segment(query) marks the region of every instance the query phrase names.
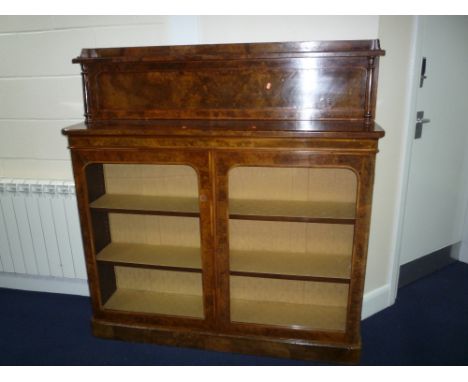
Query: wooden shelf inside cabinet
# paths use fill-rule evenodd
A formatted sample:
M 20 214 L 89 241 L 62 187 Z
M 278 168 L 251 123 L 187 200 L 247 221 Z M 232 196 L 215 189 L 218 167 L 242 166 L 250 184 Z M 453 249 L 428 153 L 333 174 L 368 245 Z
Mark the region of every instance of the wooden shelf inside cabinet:
M 181 271 L 192 272 L 201 272 L 201 261 L 200 248 L 152 245 L 129 243 L 110 243 L 97 254 L 96 261 L 106 262 L 118 265 L 135 266 L 139 266 L 151 268 Z
M 191 295 L 171 293 L 162 293 L 150 291 L 139 290 L 119 288 L 114 293 L 104 305 L 104 309 L 154 314 L 158 314 L 179 316 L 199 318 L 203 318 L 203 301 L 202 296 Z
M 99 210 L 103 211 L 133 214 L 147 214 L 171 216 L 199 217 L 199 207 L 197 198 L 181 197 L 157 196 L 130 195 L 116 194 L 105 194 L 94 201 L 90 203 L 90 208 L 94 210 Z
M 275 200 L 256 200 L 238 199 L 229 201 L 229 218 L 234 219 L 274 221 L 305 222 L 313 222 L 337 224 L 354 224 L 355 220 L 355 203 L 299 201 Z
M 288 327 L 293 326 L 299 329 L 308 329 L 330 331 L 344 331 L 346 320 L 346 307 L 340 306 L 327 306 L 279 302 L 231 299 L 231 321 L 236 322 L 250 323 Z
M 273 278 L 296 280 L 317 281 L 344 283 L 349 283 L 350 279 L 351 257 L 346 255 L 297 253 L 280 252 L 272 251 L 246 251 L 230 250 L 230 275 Z

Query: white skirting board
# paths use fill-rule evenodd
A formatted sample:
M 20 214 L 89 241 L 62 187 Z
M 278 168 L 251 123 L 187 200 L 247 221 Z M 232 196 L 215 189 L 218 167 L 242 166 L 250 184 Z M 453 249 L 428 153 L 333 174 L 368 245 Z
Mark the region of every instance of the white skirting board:
M 383 310 L 390 306 L 394 303 L 391 299 L 390 292 L 390 283 L 383 286 L 368 292 L 364 294 L 362 311 L 361 318 L 364 319 L 369 317 Z
M 67 294 L 85 296 L 89 296 L 89 290 L 87 280 L 49 277 L 36 276 L 11 273 L 0 273 L 0 288 L 4 288 L 43 292 Z

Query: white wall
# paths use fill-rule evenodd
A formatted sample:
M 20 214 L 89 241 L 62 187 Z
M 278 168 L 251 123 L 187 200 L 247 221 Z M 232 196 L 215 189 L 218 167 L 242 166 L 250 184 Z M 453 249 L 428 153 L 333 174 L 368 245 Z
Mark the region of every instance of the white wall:
M 72 179 L 72 173 L 65 139 L 60 132 L 61 128 L 83 120 L 83 105 L 79 65 L 71 65 L 71 59 L 77 56 L 84 47 L 104 47 L 124 45 L 154 45 L 172 43 L 170 36 L 172 18 L 160 16 L 146 17 L 40 16 L 0 16 L 0 176 L 10 177 Z
M 73 179 L 65 139 L 60 133 L 61 128 L 82 120 L 82 93 L 78 65 L 71 65 L 71 59 L 79 54 L 81 47 L 156 45 L 167 44 L 352 39 L 374 39 L 380 37 L 388 56 L 381 58 L 377 118 L 388 133 L 381 143 L 381 152 L 378 156 L 364 311 L 364 317 L 388 305 L 388 293 L 390 262 L 394 249 L 397 195 L 397 184 L 400 171 L 400 154 L 403 125 L 411 25 L 412 17 L 348 16 L 239 16 L 167 17 L 159 16 L 146 17 L 34 16 L 7 17 L 0 16 L 0 49 L 2 56 L 0 63 L 0 176 L 15 177 Z
M 407 16 L 381 16 L 379 21 L 379 38 L 382 46 L 386 51 L 386 56 L 381 58 L 379 75 L 376 120 L 386 130 L 386 135 L 379 143 L 380 152 L 377 156 L 372 215 L 365 289 L 369 302 L 363 309 L 364 317 L 393 304 L 395 296 L 392 284 L 397 258 L 396 253 L 398 249 L 397 245 L 398 225 L 400 221 L 401 187 L 404 159 L 404 152 L 408 118 L 409 97 L 411 88 L 410 75 L 415 21 L 415 17 Z
M 396 237 L 397 207 L 399 200 L 400 181 L 403 163 L 402 156 L 403 152 L 407 119 L 410 86 L 409 79 L 414 18 L 409 16 L 381 16 L 379 26 L 379 36 L 382 46 L 386 51 L 386 56 L 381 59 L 379 77 L 376 121 L 384 127 L 386 134 L 379 144 L 380 152 L 377 156 L 376 174 L 373 205 L 372 224 L 370 235 L 368 268 L 369 274 L 366 280 L 366 290 L 372 290 L 382 285 L 383 280 L 389 281 L 390 261 L 395 249 Z
M 378 37 L 378 30 L 379 16 L 374 16 L 202 16 L 199 25 L 200 42 L 205 43 L 265 42 L 286 41 L 331 40 L 373 39 Z

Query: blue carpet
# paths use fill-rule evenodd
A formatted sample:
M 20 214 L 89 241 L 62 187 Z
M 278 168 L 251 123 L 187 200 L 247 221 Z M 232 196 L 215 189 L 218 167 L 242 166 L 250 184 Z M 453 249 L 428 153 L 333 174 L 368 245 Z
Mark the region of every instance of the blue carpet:
M 318 363 L 227 353 L 98 339 L 91 336 L 89 319 L 91 314 L 89 298 L 75 296 L 0 289 L 0 365 L 314 365 Z M 468 265 L 457 262 L 427 277 L 400 289 L 396 304 L 362 322 L 363 351 L 361 365 L 468 365 Z

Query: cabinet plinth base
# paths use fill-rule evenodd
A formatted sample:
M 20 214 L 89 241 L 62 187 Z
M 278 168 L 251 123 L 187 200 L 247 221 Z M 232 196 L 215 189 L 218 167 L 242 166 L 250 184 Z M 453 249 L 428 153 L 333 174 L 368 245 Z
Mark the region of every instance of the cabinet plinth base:
M 279 338 L 235 335 L 205 331 L 147 326 L 136 326 L 117 323 L 96 319 L 92 319 L 92 326 L 93 334 L 97 337 L 120 340 L 151 343 L 173 346 L 190 347 L 216 351 L 229 352 L 303 360 L 312 360 L 324 362 L 334 362 L 350 364 L 355 364 L 359 362 L 361 349 L 361 343 L 354 344 L 324 343 L 312 341 Z

